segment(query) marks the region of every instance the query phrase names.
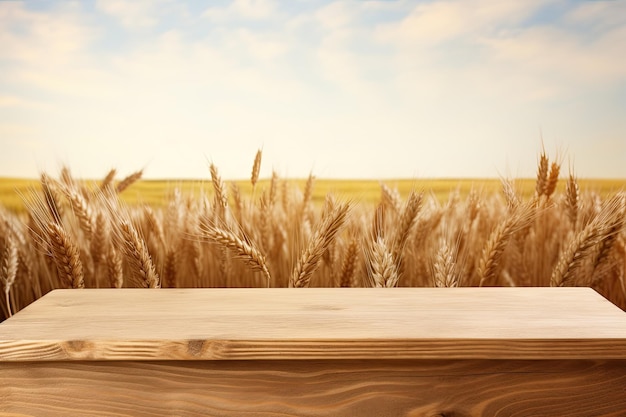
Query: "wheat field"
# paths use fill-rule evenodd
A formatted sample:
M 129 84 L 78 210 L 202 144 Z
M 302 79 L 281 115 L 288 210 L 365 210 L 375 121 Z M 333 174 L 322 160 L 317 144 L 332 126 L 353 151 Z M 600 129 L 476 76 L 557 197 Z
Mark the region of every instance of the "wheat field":
M 0 320 L 4 320 L 54 288 L 144 287 L 149 288 L 198 287 L 385 287 L 408 286 L 452 287 L 461 286 L 591 286 L 621 308 L 626 310 L 626 192 L 603 193 L 582 187 L 574 174 L 562 175 L 560 165 L 541 151 L 531 193 L 523 190 L 515 180 L 503 179 L 497 191 L 473 188 L 465 194 L 453 189 L 443 198 L 422 186 L 404 192 L 382 182 L 368 198 L 353 200 L 339 192 L 315 193 L 316 181 L 312 174 L 304 183 L 281 178 L 275 173 L 267 180 L 258 179 L 263 155 L 257 151 L 248 184 L 223 181 L 215 164 L 209 166 L 210 182 L 194 187 L 171 187 L 161 204 L 130 202 L 123 194 L 142 177 L 141 170 L 118 181 L 114 169 L 98 182 L 75 180 L 67 167 L 56 177 L 43 173 L 36 187 L 19 193 L 26 210 L 16 210 L 0 205 L 0 282 L 2 289 Z

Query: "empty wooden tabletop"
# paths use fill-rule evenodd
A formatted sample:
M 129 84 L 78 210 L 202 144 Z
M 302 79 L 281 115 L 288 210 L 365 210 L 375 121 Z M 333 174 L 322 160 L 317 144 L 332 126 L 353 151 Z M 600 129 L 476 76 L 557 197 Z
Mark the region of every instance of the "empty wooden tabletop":
M 383 359 L 626 359 L 626 314 L 590 288 L 328 288 L 286 289 L 108 289 L 56 290 L 43 297 L 0 325 L 0 361 L 109 360 Z

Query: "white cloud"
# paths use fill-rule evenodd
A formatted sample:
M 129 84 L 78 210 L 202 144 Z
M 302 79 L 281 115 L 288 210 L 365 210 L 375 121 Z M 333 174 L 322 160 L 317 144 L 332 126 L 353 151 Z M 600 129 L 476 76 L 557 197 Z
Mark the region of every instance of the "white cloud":
M 21 2 L 0 2 L 0 11 L 0 59 L 21 64 L 34 65 L 39 65 L 43 62 L 46 66 L 63 65 L 75 56 L 83 52 L 96 35 L 96 31 L 88 26 L 87 22 L 82 21 L 79 15 L 72 11 L 59 10 L 46 14 L 27 10 Z
M 156 15 L 160 2 L 152 0 L 135 0 L 131 1 L 119 0 L 97 0 L 96 7 L 101 11 L 117 19 L 123 25 L 128 28 L 135 29 L 148 28 L 158 24 L 158 16 Z
M 604 30 L 623 25 L 626 23 L 626 3 L 619 1 L 594 1 L 592 2 L 582 2 L 566 14 L 564 21 L 568 23 L 579 25 L 587 25 L 596 30 Z
M 589 41 L 576 34 L 557 28 L 530 28 L 512 36 L 481 40 L 489 49 L 490 68 L 497 69 L 501 73 L 517 74 L 522 77 L 532 77 L 542 90 L 552 90 L 556 97 L 569 97 L 573 93 L 589 88 L 600 88 L 626 81 L 626 58 L 619 50 L 626 41 L 626 30 L 622 29 L 608 32 L 593 41 Z
M 260 61 L 267 62 L 274 60 L 282 56 L 288 51 L 289 47 L 288 43 L 283 39 L 279 39 L 275 36 L 257 33 L 248 29 L 240 28 L 230 33 L 229 37 L 231 42 L 246 55 Z
M 456 85 L 456 94 L 461 95 L 475 91 L 502 100 L 513 97 L 524 102 L 535 102 L 543 100 L 565 99 L 584 89 L 611 85 L 626 79 L 626 56 L 617 51 L 626 41 L 626 18 L 610 18 L 611 14 L 626 15 L 603 3 L 596 5 L 583 5 L 568 14 L 557 16 L 552 24 L 535 24 L 525 21 L 549 2 L 494 2 L 480 0 L 462 2 L 448 1 L 418 4 L 403 20 L 379 25 L 373 33 L 376 42 L 393 47 L 396 51 L 391 63 L 397 76 L 397 88 L 405 87 L 422 94 L 429 90 L 440 97 L 442 89 L 455 93 L 450 85 Z M 583 22 L 596 28 L 593 33 L 570 25 L 572 21 Z M 465 85 L 457 85 L 459 79 L 466 79 Z M 424 86 L 423 79 L 430 81 Z M 603 25 L 610 20 L 612 25 Z
M 223 22 L 233 18 L 249 20 L 264 20 L 274 17 L 277 11 L 275 2 L 271 0 L 233 0 L 228 6 L 222 7 L 209 7 L 204 11 L 203 16 L 210 19 Z
M 485 0 L 451 1 L 452 0 L 417 4 L 405 18 L 399 21 L 387 23 L 377 28 L 376 33 L 379 40 L 402 46 L 407 45 L 436 45 L 440 43 L 462 37 L 470 40 L 485 33 L 491 33 L 503 26 L 518 23 L 526 18 L 541 5 L 545 5 L 545 2 L 532 1 L 516 2 L 496 2 Z
M 359 8 L 359 4 L 354 2 L 339 0 L 326 5 L 314 13 L 314 19 L 325 28 L 330 29 L 345 27 L 354 24 L 357 12 Z
M 235 0 L 232 5 L 232 8 L 241 16 L 245 18 L 257 20 L 258 19 L 264 19 L 272 16 L 275 10 L 275 2 L 268 0 Z

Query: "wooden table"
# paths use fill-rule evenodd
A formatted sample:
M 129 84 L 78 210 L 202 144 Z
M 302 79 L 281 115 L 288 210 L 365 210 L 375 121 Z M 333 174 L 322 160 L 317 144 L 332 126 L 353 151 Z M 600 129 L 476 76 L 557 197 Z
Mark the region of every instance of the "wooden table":
M 488 416 L 626 416 L 626 314 L 589 288 L 402 288 L 394 289 L 113 289 L 53 291 L 0 325 L 0 416 Z

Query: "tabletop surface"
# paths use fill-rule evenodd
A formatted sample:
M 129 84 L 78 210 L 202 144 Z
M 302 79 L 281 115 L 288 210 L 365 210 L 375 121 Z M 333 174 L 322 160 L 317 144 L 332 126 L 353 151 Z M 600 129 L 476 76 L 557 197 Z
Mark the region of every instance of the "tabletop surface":
M 320 359 L 466 359 L 470 358 L 519 359 L 598 358 L 626 359 L 626 314 L 590 288 L 319 288 L 281 289 L 106 289 L 56 290 L 44 296 L 0 325 L 0 361 L 99 360 L 231 360 Z

